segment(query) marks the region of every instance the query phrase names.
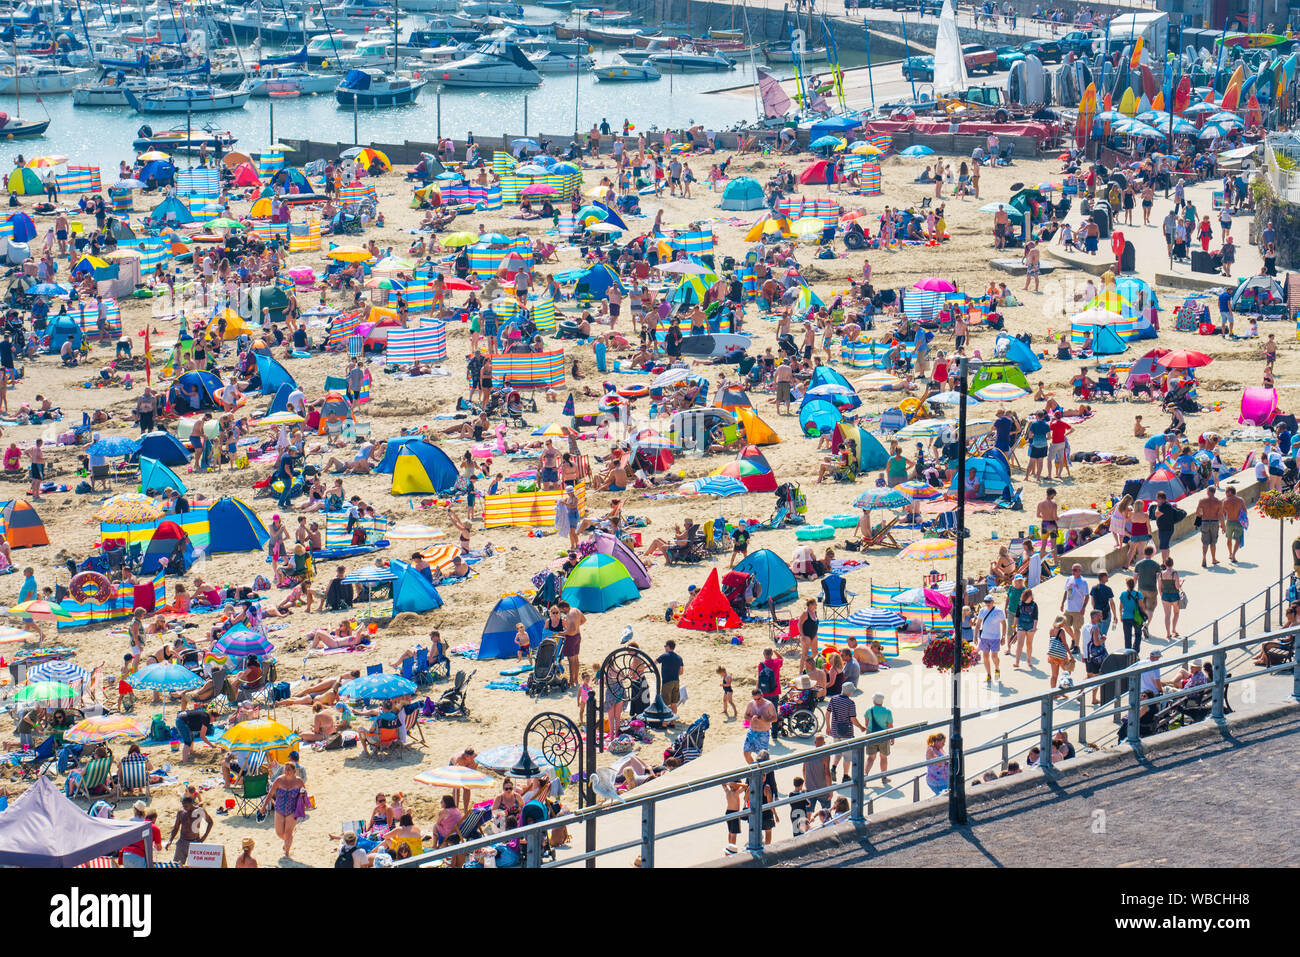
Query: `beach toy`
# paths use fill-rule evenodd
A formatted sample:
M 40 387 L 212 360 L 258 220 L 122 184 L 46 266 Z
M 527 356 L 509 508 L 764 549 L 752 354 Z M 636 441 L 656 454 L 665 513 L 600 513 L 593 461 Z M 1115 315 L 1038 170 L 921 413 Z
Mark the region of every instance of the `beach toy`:
M 105 601 L 111 592 L 111 585 L 107 577 L 100 573 L 92 571 L 85 571 L 73 576 L 69 584 L 69 594 L 76 601 L 82 603 L 93 603 Z
M 650 391 L 647 385 L 642 384 L 638 385 L 625 386 L 617 390 L 617 394 L 622 397 L 628 399 L 644 397 L 648 396 Z
M 837 529 L 850 528 L 858 524 L 859 518 L 857 515 L 847 514 L 837 514 L 829 516 L 824 520 L 824 524 Z
M 313 269 L 309 267 L 302 267 L 288 270 L 287 273 L 294 281 L 296 285 L 313 285 L 316 280 L 315 274 Z
M 821 524 L 804 526 L 796 530 L 796 539 L 801 541 L 814 540 L 824 540 L 833 538 L 835 533 L 835 528 L 829 525 Z
M 1277 413 L 1278 407 L 1278 395 L 1276 390 L 1259 387 L 1246 387 L 1243 392 L 1241 400 L 1241 411 L 1238 424 L 1250 424 L 1263 427 L 1268 425 Z

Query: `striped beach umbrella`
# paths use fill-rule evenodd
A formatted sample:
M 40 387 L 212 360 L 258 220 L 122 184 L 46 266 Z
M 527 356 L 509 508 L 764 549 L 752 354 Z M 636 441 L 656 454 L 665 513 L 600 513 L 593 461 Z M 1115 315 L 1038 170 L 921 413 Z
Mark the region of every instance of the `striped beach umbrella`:
M 404 524 L 390 527 L 386 533 L 386 537 L 390 542 L 397 541 L 417 541 L 430 540 L 444 537 L 445 533 L 441 530 L 418 524 Z
M 27 674 L 28 680 L 35 682 L 48 681 L 70 683 L 76 681 L 84 681 L 90 677 L 90 673 L 70 661 L 62 660 L 44 662 L 28 669 Z
M 451 570 L 461 553 L 459 546 L 451 544 L 440 544 L 422 550 L 421 555 L 428 564 L 439 571 L 445 573 Z
M 942 492 L 927 483 L 914 480 L 902 483 L 894 487 L 896 491 L 906 496 L 913 501 L 930 501 L 942 497 Z
M 391 569 L 373 565 L 358 568 L 344 577 L 343 582 L 353 584 L 379 584 L 396 581 L 398 577 Z
M 685 484 L 682 490 L 702 494 L 716 495 L 722 497 L 729 497 L 733 495 L 742 494 L 748 491 L 743 483 L 738 479 L 728 476 L 710 476 Z
M 564 437 L 567 433 L 567 428 L 559 423 L 554 422 L 537 428 L 530 433 L 532 437 Z
M 339 690 L 340 696 L 351 699 L 386 700 L 414 694 L 417 690 L 414 683 L 394 673 L 378 673 L 363 676 L 342 685 Z
M 141 740 L 148 736 L 149 728 L 125 715 L 107 714 L 88 717 L 76 724 L 64 734 L 65 740 L 83 745 L 104 743 L 115 740 Z
M 193 690 L 203 685 L 203 679 L 180 665 L 168 663 L 161 663 L 146 666 L 136 673 L 128 677 L 127 681 L 133 689 L 138 689 L 155 691 L 176 692 Z
M 280 722 L 270 719 L 260 718 L 237 723 L 226 730 L 215 742 L 228 751 L 239 753 L 255 753 L 294 748 L 301 742 L 299 734 Z
M 917 561 L 933 561 L 953 558 L 956 553 L 956 542 L 948 539 L 921 539 L 908 545 L 899 552 L 899 556 Z
M 522 745 L 499 745 L 478 752 L 474 759 L 480 767 L 503 773 L 507 773 L 518 764 L 523 752 Z M 529 751 L 530 758 L 543 770 L 553 767 L 540 749 L 530 746 Z
M 889 629 L 902 627 L 906 624 L 906 620 L 894 610 L 873 607 L 852 613 L 847 619 L 851 622 L 870 629 Z
M 888 373 L 878 372 L 865 375 L 856 380 L 861 388 L 871 391 L 884 391 L 891 390 L 901 384 L 902 379 Z
M 163 518 L 164 512 L 150 496 L 135 492 L 129 492 L 116 495 L 107 500 L 93 515 L 94 519 L 102 523 L 127 524 L 146 524 Z
M 924 419 L 906 425 L 895 434 L 895 438 L 902 440 L 910 440 L 932 438 L 947 430 L 954 424 L 950 421 L 945 419 Z
M 269 654 L 275 647 L 268 638 L 248 628 L 234 628 L 215 643 L 212 650 L 217 654 L 238 660 L 244 659 L 251 655 L 259 657 Z
M 1073 529 L 1091 526 L 1099 522 L 1103 516 L 1096 509 L 1084 508 L 1063 511 L 1058 515 L 1057 526 L 1063 529 Z
M 79 693 L 69 685 L 59 682 L 44 681 L 26 684 L 16 692 L 13 700 L 26 703 L 43 703 L 70 702 L 78 697 Z
M 1010 401 L 1029 395 L 1029 391 L 1013 384 L 1008 382 L 999 382 L 988 385 L 974 393 L 981 401 Z
M 853 502 L 853 507 L 864 508 L 905 508 L 911 499 L 906 495 L 895 488 L 885 487 L 872 487 L 860 494 Z
M 461 788 L 479 788 L 495 786 L 495 779 L 483 772 L 473 768 L 448 765 L 422 771 L 413 777 L 416 782 L 436 787 Z
M 8 613 L 32 621 L 47 621 L 54 622 L 71 620 L 71 616 L 62 607 L 59 603 L 45 600 L 32 600 L 23 602 L 8 609 Z

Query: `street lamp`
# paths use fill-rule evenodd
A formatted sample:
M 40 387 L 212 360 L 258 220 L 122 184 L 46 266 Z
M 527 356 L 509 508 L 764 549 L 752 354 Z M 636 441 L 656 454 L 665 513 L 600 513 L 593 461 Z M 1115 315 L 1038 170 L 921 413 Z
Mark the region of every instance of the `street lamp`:
M 656 661 L 639 648 L 621 647 L 611 652 L 602 663 L 599 674 L 600 714 L 606 714 L 606 690 L 612 684 L 623 687 L 624 700 L 629 700 L 634 687 L 640 684 L 648 673 L 654 674 L 654 694 L 651 704 L 638 714 L 650 725 L 662 728 L 673 721 L 676 716 L 664 702 L 661 695 L 662 681 Z M 605 746 L 603 721 L 599 724 L 600 746 L 603 751 Z M 618 729 L 610 727 L 610 737 L 617 735 Z
M 509 772 L 516 777 L 529 778 L 539 776 L 540 770 L 530 754 L 530 740 L 536 738 L 543 757 L 554 767 L 570 767 L 576 764 L 578 771 L 578 806 L 580 810 L 596 803 L 591 778 L 595 762 L 595 742 L 596 708 L 594 697 L 587 698 L 586 719 L 587 731 L 585 738 L 575 722 L 559 712 L 542 712 L 530 719 L 523 732 L 521 756 Z M 596 826 L 595 818 L 587 818 L 585 826 L 585 851 L 590 852 L 595 849 Z M 595 858 L 589 858 L 585 865 L 590 868 L 595 868 Z
M 958 361 L 960 403 L 958 425 L 957 485 L 955 583 L 953 598 L 953 623 L 954 627 L 953 696 L 949 761 L 949 820 L 953 825 L 962 825 L 967 821 L 961 715 L 960 689 L 962 658 L 962 621 L 966 598 L 964 579 L 964 558 L 966 482 L 965 478 L 967 439 L 968 358 L 962 357 Z

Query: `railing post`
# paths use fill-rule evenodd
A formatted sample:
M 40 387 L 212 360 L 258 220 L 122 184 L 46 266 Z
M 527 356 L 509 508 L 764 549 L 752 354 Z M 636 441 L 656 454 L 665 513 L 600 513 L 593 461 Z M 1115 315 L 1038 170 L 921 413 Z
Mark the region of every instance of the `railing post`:
M 920 793 L 920 783 L 921 779 L 919 775 L 912 779 L 913 791 L 913 803 L 918 803 L 921 798 Z
M 1127 717 L 1127 742 L 1130 746 L 1137 747 L 1140 742 L 1140 709 L 1141 675 L 1134 673 L 1128 677 L 1128 699 L 1129 709 Z
M 1293 700 L 1300 702 L 1300 666 L 1298 666 L 1295 658 L 1294 649 L 1295 634 L 1293 631 L 1293 656 L 1292 665 L 1293 687 L 1292 694 Z
M 1050 697 L 1042 700 L 1041 705 L 1040 740 L 1040 751 L 1039 766 L 1045 771 L 1050 771 L 1052 767 L 1051 754 L 1053 719 L 1053 701 Z
M 761 858 L 763 853 L 762 811 L 763 803 L 763 784 L 764 772 L 752 765 L 748 774 L 749 804 L 747 850 L 753 857 Z
M 1004 732 L 1002 736 L 1001 757 L 1001 766 L 1002 770 L 1006 770 L 1009 760 L 1009 750 L 1008 733 Z
M 1080 691 L 1078 702 L 1079 707 L 1080 723 L 1078 733 L 1078 740 L 1081 745 L 1087 742 L 1087 724 L 1086 717 L 1087 691 Z
M 1219 619 L 1215 619 L 1212 624 L 1212 644 L 1216 646 L 1220 643 L 1219 624 Z
M 656 805 L 653 801 L 642 805 L 641 868 L 654 868 L 655 837 L 655 813 Z
M 850 751 L 852 764 L 851 773 L 850 806 L 850 822 L 856 825 L 864 824 L 866 817 L 864 811 L 865 787 L 865 745 L 858 745 Z
M 1271 586 L 1265 588 L 1264 630 L 1264 633 L 1272 632 L 1271 623 L 1272 619 Z
M 544 835 L 544 831 L 537 831 L 529 833 L 526 843 L 526 851 L 525 866 L 530 869 L 540 868 L 542 859 L 542 850 Z
M 1226 653 L 1219 651 L 1215 651 L 1212 656 L 1214 671 L 1214 676 L 1212 692 L 1212 718 L 1217 723 L 1222 723 L 1224 719 L 1227 689 L 1226 672 Z
M 1243 640 L 1246 638 L 1247 619 L 1246 614 L 1246 604 L 1242 603 L 1239 607 L 1239 630 L 1238 639 Z

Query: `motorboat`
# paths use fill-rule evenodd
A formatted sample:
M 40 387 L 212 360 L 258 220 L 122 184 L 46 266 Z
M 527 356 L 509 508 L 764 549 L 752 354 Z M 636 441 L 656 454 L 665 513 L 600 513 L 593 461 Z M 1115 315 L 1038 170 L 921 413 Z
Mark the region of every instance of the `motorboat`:
M 628 26 L 608 26 L 598 25 L 586 20 L 573 20 L 554 24 L 556 38 L 567 40 L 584 39 L 594 43 L 623 46 L 631 45 L 644 31 L 640 27 Z
M 427 81 L 407 74 L 392 74 L 375 67 L 351 69 L 335 89 L 336 100 L 341 106 L 372 108 L 400 106 L 414 103 Z
M 717 72 L 735 69 L 735 61 L 724 54 L 714 51 L 707 51 L 686 47 L 653 54 L 647 60 L 662 72 L 683 73 Z
M 416 13 L 448 13 L 457 11 L 459 7 L 459 0 L 401 0 L 401 9 L 407 12 Z
M 794 55 L 788 43 L 770 43 L 764 47 L 764 56 L 768 63 L 794 63 Z M 828 49 L 823 46 L 807 49 L 799 56 L 802 63 L 825 62 L 829 59 Z
M 310 39 L 306 48 L 308 64 L 312 66 L 320 66 L 337 63 L 343 57 L 354 53 L 361 38 L 336 31 L 319 34 Z
M 128 104 L 139 113 L 149 114 L 170 113 L 196 113 L 238 109 L 243 109 L 251 95 L 246 89 L 226 90 L 183 84 L 174 84 L 160 92 L 142 92 L 138 95 L 128 88 L 125 92 Z
M 96 71 L 90 67 L 79 68 L 49 65 L 22 56 L 17 63 L 0 68 L 0 94 L 59 94 L 72 92 L 76 86 L 92 78 Z
M 163 93 L 171 84 L 169 80 L 158 78 L 132 77 L 122 78 L 116 76 L 78 85 L 73 91 L 73 104 L 77 106 L 94 107 L 121 107 L 130 106 L 124 91 L 129 88 L 139 93 Z
M 330 92 L 338 86 L 340 77 L 336 74 L 316 73 L 293 67 L 280 67 L 258 73 L 247 88 L 251 96 L 257 98 L 285 95 L 306 95 Z
M 238 140 L 229 130 L 216 130 L 208 127 L 188 129 L 184 126 L 156 132 L 148 125 L 142 125 L 137 132 L 137 136 L 131 145 L 137 153 L 155 149 L 172 154 L 194 155 L 200 153 L 205 146 L 210 153 L 221 154 L 231 151 Z
M 615 55 L 610 61 L 593 67 L 592 72 L 598 81 L 650 81 L 660 79 L 662 75 L 656 67 L 651 62 L 635 63 L 630 62 L 620 55 Z
M 562 53 L 548 50 L 535 53 L 527 56 L 540 73 L 546 74 L 555 73 L 571 73 L 590 70 L 594 62 L 594 58 L 590 56 Z
M 515 17 L 522 18 L 524 14 L 523 8 L 520 4 L 495 0 L 472 0 L 461 4 L 461 12 L 468 16 Z
M 542 76 L 536 65 L 528 59 L 515 43 L 501 40 L 493 40 L 481 45 L 469 56 L 446 64 L 435 71 L 434 79 L 446 86 L 487 88 L 532 87 L 542 84 Z

